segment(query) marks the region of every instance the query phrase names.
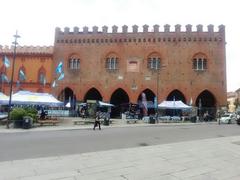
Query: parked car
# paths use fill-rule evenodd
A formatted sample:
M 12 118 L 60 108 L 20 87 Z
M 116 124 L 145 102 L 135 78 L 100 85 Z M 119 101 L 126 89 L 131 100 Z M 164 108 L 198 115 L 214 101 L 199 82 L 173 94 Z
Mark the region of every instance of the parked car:
M 227 113 L 223 115 L 220 117 L 220 123 L 226 123 L 227 124 L 236 123 L 237 119 L 237 115 L 232 113 Z

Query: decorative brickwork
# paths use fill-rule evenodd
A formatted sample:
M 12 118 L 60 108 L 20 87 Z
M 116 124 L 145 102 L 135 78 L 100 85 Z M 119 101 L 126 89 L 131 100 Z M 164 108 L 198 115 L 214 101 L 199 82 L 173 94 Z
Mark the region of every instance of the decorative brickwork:
M 196 31 L 192 31 L 192 25 L 186 25 L 184 30 L 182 26 L 178 24 L 174 26 L 174 31 L 169 24 L 161 26 L 155 25 L 152 27 L 145 25 L 140 29 L 138 25 L 133 25 L 131 29 L 125 25 L 119 28 L 115 25 L 109 28 L 106 25 L 101 28 L 94 26 L 92 28 L 84 27 L 81 29 L 75 26 L 72 30 L 68 27 L 55 29 L 55 39 L 53 47 L 41 47 L 25 46 L 17 48 L 16 70 L 24 65 L 27 76 L 27 81 L 22 84 L 21 88 L 30 90 L 46 92 L 51 92 L 65 102 L 72 100 L 83 101 L 89 99 L 99 99 L 108 102 L 115 103 L 116 107 L 123 103 L 138 103 L 141 99 L 142 92 L 146 93 L 146 97 L 148 101 L 154 102 L 154 97 L 158 96 L 158 102 L 165 100 L 179 99 L 188 104 L 192 101 L 192 104 L 204 108 L 216 108 L 227 104 L 226 88 L 225 25 L 218 26 L 218 31 L 214 31 L 214 25 L 208 25 L 205 32 L 202 25 L 196 25 Z M 56 78 L 55 69 L 60 61 L 63 61 L 65 77 L 61 82 L 59 80 L 57 88 L 51 88 L 50 83 Z M 0 46 L 0 58 L 7 54 L 12 61 L 13 48 Z M 39 81 L 39 74 L 43 68 L 46 75 L 47 83 L 44 87 Z M 1 71 L 4 74 L 6 69 L 0 63 Z M 7 93 L 8 86 L 4 82 L 5 92 Z M 11 68 L 6 73 L 10 75 Z M 14 81 L 15 84 L 17 80 L 17 74 Z

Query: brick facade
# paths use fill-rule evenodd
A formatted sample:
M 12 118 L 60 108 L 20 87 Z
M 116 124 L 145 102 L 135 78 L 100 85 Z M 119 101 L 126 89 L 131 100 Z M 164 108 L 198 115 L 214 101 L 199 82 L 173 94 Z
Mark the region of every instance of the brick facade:
M 123 26 L 120 33 L 117 26 L 112 26 L 112 32 L 108 32 L 108 27 L 104 26 L 100 32 L 97 27 L 93 27 L 92 32 L 85 26 L 81 32 L 75 27 L 72 32 L 66 27 L 62 32 L 60 28 L 56 28 L 53 61 L 53 69 L 60 61 L 64 61 L 64 65 L 65 79 L 59 83 L 58 89 L 54 89 L 54 94 L 59 94 L 65 88 L 70 88 L 75 96 L 77 100 L 83 100 L 88 91 L 93 88 L 101 94 L 103 101 L 112 102 L 111 98 L 114 92 L 120 88 L 125 91 L 129 98 L 129 102 L 137 103 L 139 97 L 143 91 L 147 89 L 154 93 L 155 96 L 158 95 L 158 102 L 166 99 L 172 91 L 181 93 L 180 99 L 187 103 L 192 99 L 194 105 L 198 105 L 201 93 L 211 97 L 212 101 L 210 104 L 214 106 L 221 106 L 226 105 L 226 71 L 225 48 L 225 29 L 223 25 L 219 26 L 219 32 L 214 32 L 212 24 L 208 26 L 208 30 L 204 33 L 202 25 L 197 25 L 197 31 L 193 32 L 191 24 L 186 26 L 186 31 L 181 31 L 181 25 L 175 25 L 175 31 L 171 32 L 169 24 L 164 26 L 164 31 L 160 33 L 158 24 L 153 27 L 153 32 L 149 32 L 147 24 L 143 26 L 143 32 L 138 32 L 138 26 L 134 25 L 132 31 L 128 33 L 128 26 Z M 193 70 L 193 59 L 196 57 L 204 57 L 207 61 L 207 67 L 203 70 Z M 150 56 L 160 57 L 160 71 L 149 70 L 148 66 L 148 60 Z M 106 58 L 114 56 L 118 57 L 118 68 L 112 71 L 105 68 Z M 73 57 L 80 60 L 80 67 L 77 71 L 69 68 L 69 60 Z M 131 63 L 135 64 L 132 70 Z
M 225 26 L 219 25 L 217 33 L 212 25 L 207 26 L 207 31 L 203 31 L 203 25 L 196 26 L 196 31 L 192 31 L 192 25 L 186 25 L 186 31 L 181 30 L 181 25 L 176 25 L 174 31 L 170 31 L 170 25 L 164 25 L 162 32 L 159 25 L 154 25 L 150 33 L 148 24 L 143 26 L 143 31 L 140 32 L 137 25 L 132 26 L 131 32 L 125 24 L 121 29 L 114 25 L 110 33 L 108 26 L 103 26 L 101 30 L 96 26 L 90 31 L 88 27 L 84 27 L 81 32 L 77 26 L 72 31 L 67 27 L 62 30 L 56 27 L 55 34 L 55 41 L 53 47 L 36 47 L 17 49 L 16 70 L 21 66 L 25 66 L 27 77 L 26 83 L 22 83 L 21 88 L 36 91 L 51 92 L 61 100 L 66 101 L 70 99 L 74 99 L 78 101 L 85 101 L 88 99 L 96 99 L 117 104 L 126 103 L 137 103 L 141 98 L 142 92 L 145 92 L 148 101 L 154 101 L 154 97 L 158 96 L 158 102 L 165 100 L 179 99 L 188 104 L 191 100 L 193 105 L 207 107 L 217 107 L 227 105 L 226 80 L 225 37 Z M 51 88 L 52 81 L 58 77 L 54 70 L 61 60 L 64 65 L 65 78 L 61 81 L 57 81 L 57 88 Z M 46 72 L 47 84 L 44 86 L 38 82 L 38 73 L 41 68 Z M 12 59 L 12 49 L 0 47 L 0 56 L 8 55 Z M 151 68 L 150 59 L 159 60 L 160 64 L 159 69 L 155 68 Z M 5 82 L 3 90 L 8 94 L 8 86 Z M 113 68 L 109 66 L 110 59 L 117 60 L 112 64 Z M 17 73 L 15 73 L 14 81 L 16 84 L 17 78 Z M 9 78 L 11 69 L 6 71 Z M 2 73 L 5 68 L 0 64 Z M 18 90 L 15 84 L 14 90 Z M 198 60 L 201 60 L 200 65 Z

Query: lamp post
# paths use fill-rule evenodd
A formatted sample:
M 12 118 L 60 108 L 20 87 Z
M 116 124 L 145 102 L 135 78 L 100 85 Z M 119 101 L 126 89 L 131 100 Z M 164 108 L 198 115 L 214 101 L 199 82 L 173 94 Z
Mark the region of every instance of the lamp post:
M 19 36 L 17 30 L 16 33 L 14 36 L 14 38 L 15 38 L 13 43 L 12 44 L 14 45 L 13 60 L 12 67 L 11 78 L 10 85 L 9 102 L 8 111 L 8 115 L 7 124 L 6 122 L 7 129 L 9 129 L 10 115 L 11 110 L 12 94 L 13 79 L 14 73 L 15 62 L 16 56 L 16 50 L 18 43 L 17 44 L 17 39 L 21 37 Z
M 156 77 L 157 81 L 157 84 L 156 82 L 157 86 L 156 91 L 157 89 L 156 96 L 156 121 L 158 124 L 158 103 L 159 89 L 159 77 L 160 67 L 162 68 L 160 69 L 164 69 L 166 66 L 167 65 L 162 65 L 160 66 L 160 59 L 158 59 L 156 68 L 158 69 L 156 69 L 157 75 L 157 79 Z
M 159 67 L 157 63 L 157 79 L 156 77 L 157 81 L 157 87 L 156 100 L 156 123 L 158 123 L 158 98 L 159 84 L 159 73 L 160 65 Z

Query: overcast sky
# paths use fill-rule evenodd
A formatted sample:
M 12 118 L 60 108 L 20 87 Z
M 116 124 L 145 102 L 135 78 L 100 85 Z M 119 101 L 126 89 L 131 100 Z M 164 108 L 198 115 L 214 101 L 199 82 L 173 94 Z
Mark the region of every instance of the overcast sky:
M 202 24 L 205 31 L 208 24 L 213 24 L 215 27 L 215 31 L 218 31 L 218 26 L 222 24 L 226 25 L 226 39 L 227 83 L 227 87 L 228 91 L 234 91 L 240 88 L 240 53 L 238 54 L 240 47 L 240 19 L 239 21 L 240 13 L 239 6 L 237 0 L 152 0 L 1 0 L 0 19 L 1 23 L 0 30 L 0 45 L 10 45 L 13 40 L 13 35 L 17 29 L 21 37 L 19 40 L 19 45 L 53 45 L 55 26 L 63 29 L 66 25 L 72 30 L 74 26 L 78 26 L 81 30 L 83 26 L 89 26 L 90 30 L 95 25 L 99 26 L 100 30 L 103 25 L 111 26 L 116 25 L 120 27 L 125 24 L 131 26 L 135 24 L 141 27 L 146 23 L 151 27 L 155 24 L 159 24 L 162 31 L 164 24 L 170 24 L 173 29 L 176 24 L 181 24 L 184 31 L 186 24 L 192 24 L 195 31 L 195 25 Z

